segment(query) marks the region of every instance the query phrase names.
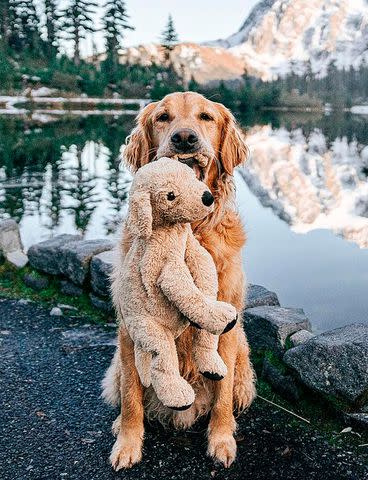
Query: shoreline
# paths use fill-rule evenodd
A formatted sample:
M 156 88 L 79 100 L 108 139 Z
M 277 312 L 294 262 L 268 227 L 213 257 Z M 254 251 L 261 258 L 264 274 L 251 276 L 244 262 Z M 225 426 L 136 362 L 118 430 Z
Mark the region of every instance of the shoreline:
M 124 115 L 122 114 L 135 115 L 147 105 L 152 99 L 133 98 L 131 99 L 99 97 L 88 97 L 84 95 L 67 97 L 56 96 L 56 97 L 49 96 L 25 95 L 20 94 L 18 95 L 0 95 L 0 108 L 2 105 L 5 107 L 0 109 L 0 115 L 25 115 L 30 114 L 69 115 Z M 271 107 L 262 107 L 261 111 L 282 112 L 315 113 L 328 115 L 334 112 L 339 112 L 350 113 L 356 115 L 368 116 L 368 105 L 355 105 L 349 108 L 335 108 L 327 103 L 324 107 L 316 106 L 292 106 L 282 105 Z M 128 106 L 133 105 L 137 105 L 138 109 L 106 109 L 106 110 L 95 108 L 99 105 Z M 93 108 L 89 108 L 85 110 L 80 108 L 64 108 L 69 105 L 86 105 Z M 51 105 L 59 108 L 37 108 L 36 104 L 45 105 Z M 28 108 L 17 107 L 18 104 L 26 104 Z

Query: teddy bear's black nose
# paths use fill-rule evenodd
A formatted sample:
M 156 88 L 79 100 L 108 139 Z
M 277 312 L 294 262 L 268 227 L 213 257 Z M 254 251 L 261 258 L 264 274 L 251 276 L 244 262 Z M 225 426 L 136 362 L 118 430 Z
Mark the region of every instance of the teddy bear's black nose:
M 213 204 L 214 200 L 214 198 L 210 191 L 205 191 L 202 196 L 202 201 L 205 206 L 210 206 Z

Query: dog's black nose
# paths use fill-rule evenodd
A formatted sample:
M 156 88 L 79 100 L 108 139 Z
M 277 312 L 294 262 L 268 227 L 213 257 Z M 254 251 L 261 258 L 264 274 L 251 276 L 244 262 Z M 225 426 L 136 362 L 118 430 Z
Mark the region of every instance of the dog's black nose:
M 205 206 L 210 206 L 213 204 L 214 200 L 214 198 L 210 191 L 205 191 L 202 196 L 202 201 Z
M 199 140 L 197 134 L 193 130 L 185 128 L 175 131 L 171 137 L 171 141 L 174 146 L 176 151 L 180 153 L 184 153 L 186 152 L 190 153 L 196 151 L 198 148 Z

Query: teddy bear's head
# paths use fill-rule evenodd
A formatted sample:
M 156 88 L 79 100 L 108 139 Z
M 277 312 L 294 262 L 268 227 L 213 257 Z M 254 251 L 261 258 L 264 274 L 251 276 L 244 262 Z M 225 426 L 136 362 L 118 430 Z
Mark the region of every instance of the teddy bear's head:
M 206 185 L 198 180 L 193 170 L 188 166 L 178 161 L 164 157 L 156 161 L 143 166 L 136 173 L 131 187 L 129 205 L 129 212 L 126 224 L 132 233 L 139 236 L 148 238 L 156 227 L 181 223 L 190 223 L 201 220 L 213 211 L 214 198 Z

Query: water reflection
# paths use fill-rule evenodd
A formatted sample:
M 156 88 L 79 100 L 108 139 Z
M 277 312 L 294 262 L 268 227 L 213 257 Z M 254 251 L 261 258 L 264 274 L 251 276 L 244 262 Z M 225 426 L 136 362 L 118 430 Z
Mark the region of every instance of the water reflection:
M 23 236 L 26 246 L 60 232 L 79 232 L 88 238 L 113 235 L 124 213 L 131 175 L 118 163 L 119 152 L 125 138 L 132 128 L 132 118 L 120 117 L 116 119 L 102 117 L 60 120 L 45 124 L 38 124 L 25 119 L 0 117 L 0 218 L 12 217 L 21 223 Z M 268 118 L 246 118 L 242 120 L 248 124 L 248 143 L 253 154 L 246 167 L 241 172 L 251 190 L 259 199 L 263 206 L 269 207 L 297 233 L 305 233 L 313 230 L 328 229 L 364 248 L 368 248 L 368 146 L 368 121 L 362 117 L 348 115 L 336 117 L 303 115 L 280 115 L 268 114 Z
M 39 125 L 28 125 L 26 121 L 17 119 L 0 119 L 0 218 L 12 217 L 21 223 L 22 236 L 26 246 L 60 232 L 80 232 L 87 238 L 96 238 L 114 233 L 123 215 L 130 182 L 130 175 L 119 163 L 119 152 L 121 145 L 132 126 L 131 121 L 113 120 L 102 117 L 98 119 L 86 119 L 57 122 L 40 127 Z
M 328 128 L 324 131 L 323 126 L 316 124 L 313 129 L 302 124 L 296 128 L 287 128 L 285 124 L 275 128 L 269 125 L 251 127 L 248 134 L 248 141 L 252 154 L 247 166 L 241 172 L 251 190 L 260 200 L 263 206 L 269 207 L 297 233 L 305 233 L 313 230 L 328 229 L 348 240 L 355 242 L 362 248 L 368 248 L 368 193 L 367 170 L 368 165 L 367 122 L 358 118 L 359 127 L 353 135 L 351 128 L 346 128 L 345 133 L 340 136 L 333 136 L 330 124 L 334 125 L 333 118 L 325 117 L 323 123 L 329 118 Z M 342 133 L 341 127 L 334 130 Z M 346 122 L 346 126 L 351 126 L 351 122 Z

